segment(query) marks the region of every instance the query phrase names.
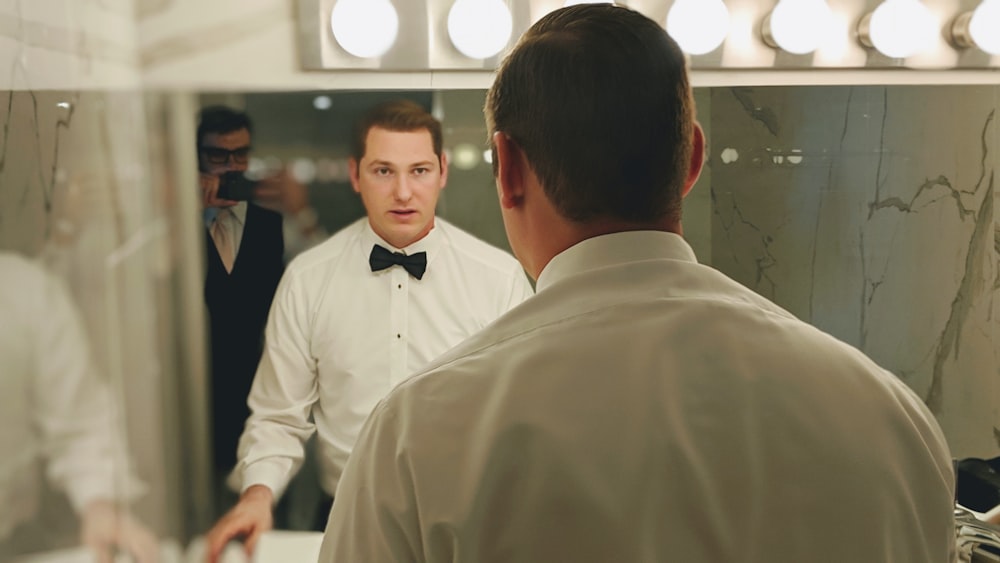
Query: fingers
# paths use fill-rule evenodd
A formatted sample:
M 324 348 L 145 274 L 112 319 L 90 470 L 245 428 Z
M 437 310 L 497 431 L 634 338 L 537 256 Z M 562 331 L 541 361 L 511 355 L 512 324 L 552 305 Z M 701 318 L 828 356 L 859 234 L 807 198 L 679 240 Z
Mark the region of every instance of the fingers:
M 96 563 L 113 563 L 113 555 L 115 546 L 113 542 L 92 541 L 88 541 L 84 543 L 90 551 Z
M 263 534 L 267 530 L 264 530 L 259 528 L 247 536 L 244 542 L 245 550 L 248 558 L 251 558 L 254 551 L 259 540 Z
M 202 203 L 205 208 L 218 207 L 216 208 L 229 207 L 237 204 L 239 201 L 217 198 L 219 187 L 219 177 L 211 174 L 199 173 L 199 183 L 202 193 Z
M 159 563 L 159 543 L 156 537 L 147 529 L 133 520 L 129 520 L 123 527 L 123 531 L 122 535 L 119 539 L 119 545 L 128 551 L 133 556 L 135 563 Z
M 259 181 L 255 193 L 256 198 L 265 201 L 273 207 L 276 206 L 280 207 L 279 211 L 290 214 L 295 214 L 308 204 L 308 188 L 300 182 L 296 178 L 286 166 L 275 173 Z
M 219 185 L 219 180 L 217 176 L 209 174 L 201 173 L 199 175 L 199 183 L 202 193 L 202 199 L 204 207 L 212 207 L 211 203 L 215 200 Z
M 159 542 L 155 535 L 141 524 L 126 514 L 111 513 L 107 514 L 97 509 L 90 511 L 88 519 L 85 523 L 83 542 L 92 550 L 97 563 L 113 563 L 117 551 L 127 551 L 136 563 L 159 563 Z
M 230 541 L 243 536 L 247 554 L 251 554 L 261 535 L 272 528 L 272 518 L 269 504 L 261 504 L 244 501 L 239 503 L 218 522 L 206 536 L 206 547 L 207 559 L 209 563 L 216 563 Z
M 258 182 L 253 192 L 254 200 L 257 204 L 277 212 L 284 212 L 282 187 L 271 179 L 266 179 Z
M 232 525 L 230 521 L 230 515 L 227 514 L 206 536 L 206 551 L 208 563 L 217 563 L 226 545 L 240 533 L 239 528 Z
M 110 546 L 103 546 L 100 548 L 92 548 L 93 553 L 97 562 L 98 563 L 114 563 L 113 554 L 112 556 L 113 551 Z

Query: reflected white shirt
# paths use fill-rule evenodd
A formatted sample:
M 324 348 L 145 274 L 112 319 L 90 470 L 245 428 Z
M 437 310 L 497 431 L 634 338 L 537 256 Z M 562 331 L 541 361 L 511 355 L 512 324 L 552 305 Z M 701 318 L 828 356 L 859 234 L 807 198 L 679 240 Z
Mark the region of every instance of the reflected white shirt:
M 316 428 L 321 487 L 332 495 L 358 433 L 370 410 L 392 387 L 442 353 L 532 295 L 532 289 L 521 266 L 511 255 L 479 240 L 438 217 L 430 234 L 405 249 L 395 249 L 373 232 L 365 217 L 292 260 L 279 284 L 265 330 L 265 348 L 248 400 L 252 412 L 241 439 L 235 476 L 243 488 L 263 483 L 279 497 L 302 461 L 304 441 Z M 367 259 L 375 243 L 408 254 L 427 251 L 427 269 L 421 281 L 412 278 L 399 266 L 372 273 Z
M 126 501 L 142 493 L 143 485 L 129 473 L 123 437 L 108 385 L 93 372 L 91 356 L 75 306 L 61 282 L 36 263 L 14 254 L 0 253 L 0 422 L 0 541 L 19 524 L 35 517 L 40 507 L 42 480 L 46 478 L 66 493 L 73 507 L 78 513 L 93 500 Z
M 535 296 L 401 385 L 374 409 L 345 468 L 325 535 L 320 561 L 448 561 L 586 562 L 635 561 L 798 563 L 805 561 L 938 563 L 950 560 L 955 544 L 952 516 L 953 482 L 950 454 L 939 426 L 919 398 L 897 379 L 855 349 L 815 329 L 713 269 L 697 264 L 689 246 L 677 234 L 633 231 L 589 239 L 557 255 L 541 272 Z

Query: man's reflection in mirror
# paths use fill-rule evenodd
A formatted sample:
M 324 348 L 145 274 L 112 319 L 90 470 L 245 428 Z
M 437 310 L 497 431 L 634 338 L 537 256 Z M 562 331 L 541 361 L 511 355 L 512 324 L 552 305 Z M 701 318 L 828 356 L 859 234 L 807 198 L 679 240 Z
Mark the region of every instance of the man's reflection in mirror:
M 119 554 L 127 554 L 140 563 L 157 561 L 157 538 L 128 513 L 128 503 L 143 493 L 143 486 L 131 472 L 118 410 L 107 382 L 96 374 L 78 313 L 61 282 L 33 261 L 12 253 L 0 252 L 0 363 L 0 517 L 0 561 L 13 561 L 32 555 L 34 561 L 54 560 L 78 549 L 89 550 L 95 561 L 110 562 Z

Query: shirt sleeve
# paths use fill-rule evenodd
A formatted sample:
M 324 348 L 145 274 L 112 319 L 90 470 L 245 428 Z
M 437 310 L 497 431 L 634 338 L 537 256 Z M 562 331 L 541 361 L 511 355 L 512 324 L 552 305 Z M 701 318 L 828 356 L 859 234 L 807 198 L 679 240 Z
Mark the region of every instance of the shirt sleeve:
M 79 513 L 90 501 L 103 500 L 115 502 L 132 500 L 143 492 L 145 487 L 132 473 L 119 412 L 108 383 L 96 375 L 80 318 L 64 287 L 55 279 L 43 273 L 41 287 L 44 292 L 43 313 L 39 317 L 36 339 L 38 366 L 33 394 L 46 459 L 46 473 L 50 481 L 65 491 L 74 509 Z
M 354 449 L 349 457 L 338 486 L 321 548 L 319 563 L 331 563 L 345 561 L 423 561 L 422 537 L 417 512 L 416 498 L 408 458 L 401 445 L 400 426 L 395 412 L 384 408 L 383 401 L 366 421 Z
M 317 363 L 311 351 L 310 309 L 302 287 L 293 274 L 286 274 L 280 282 L 266 324 L 264 349 L 248 398 L 248 405 L 251 411 L 239 443 L 236 475 L 241 491 L 258 484 L 270 487 L 277 502 L 304 459 L 304 442 L 313 432 L 315 427 L 311 420 L 312 409 L 318 398 Z

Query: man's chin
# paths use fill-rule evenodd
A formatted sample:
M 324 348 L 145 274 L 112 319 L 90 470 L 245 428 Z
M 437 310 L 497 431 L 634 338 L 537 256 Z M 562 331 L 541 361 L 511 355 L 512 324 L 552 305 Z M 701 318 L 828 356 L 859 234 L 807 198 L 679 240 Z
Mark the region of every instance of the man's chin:
M 398 248 L 404 248 L 420 240 L 425 237 L 429 230 L 411 228 L 413 229 L 397 229 L 390 233 L 392 240 L 386 240 L 391 243 Z

